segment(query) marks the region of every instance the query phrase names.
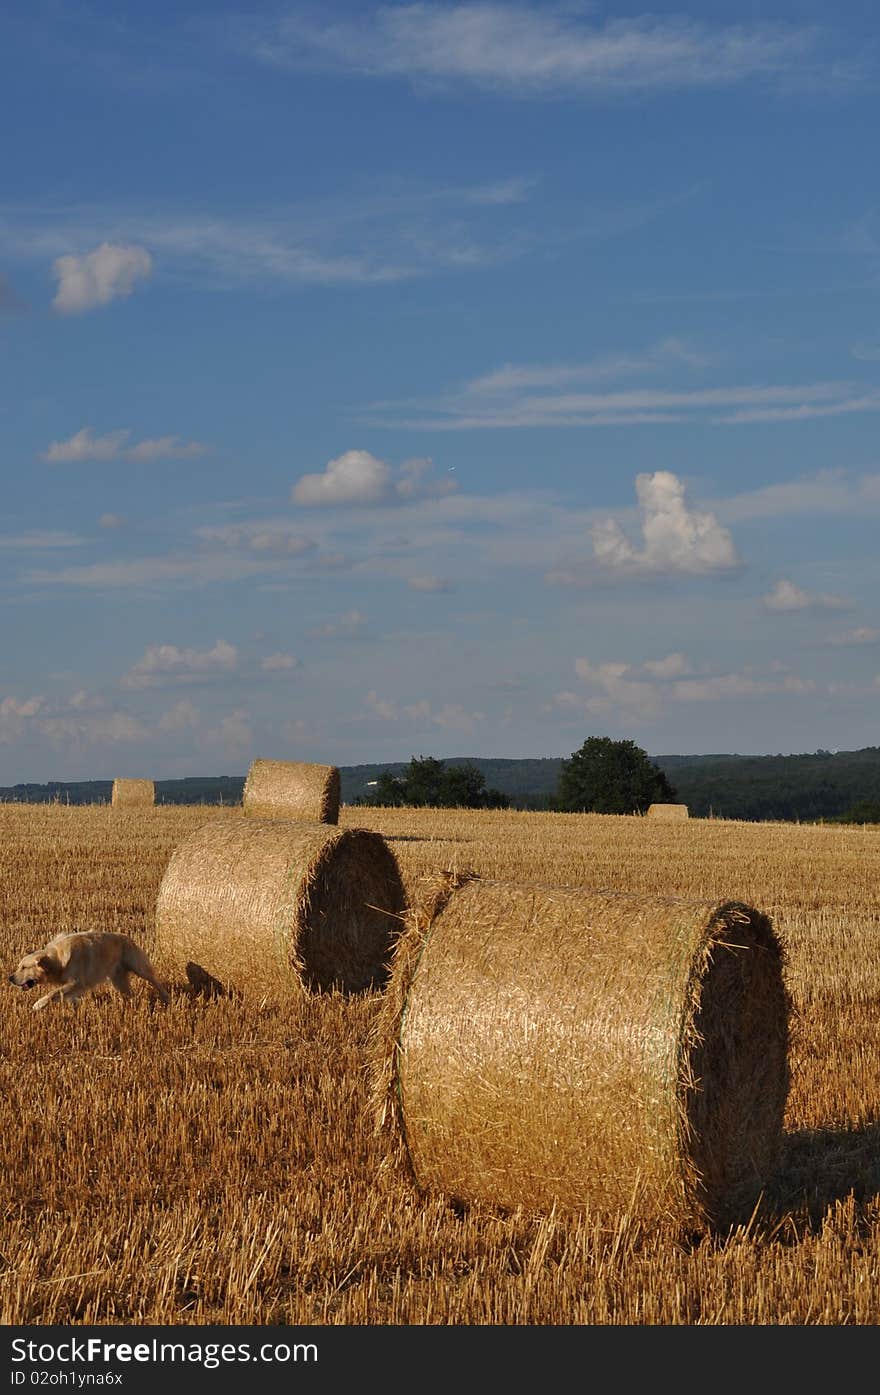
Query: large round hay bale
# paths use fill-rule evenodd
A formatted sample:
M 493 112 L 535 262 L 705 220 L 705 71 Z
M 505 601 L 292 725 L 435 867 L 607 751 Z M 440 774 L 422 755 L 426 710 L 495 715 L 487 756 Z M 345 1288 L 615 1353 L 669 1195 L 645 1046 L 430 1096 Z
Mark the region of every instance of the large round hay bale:
M 259 818 L 288 818 L 328 824 L 338 824 L 340 800 L 340 773 L 336 766 L 274 760 L 256 759 L 251 764 L 243 790 L 243 808 L 247 815 Z
M 687 820 L 689 816 L 688 805 L 681 803 L 651 803 L 648 808 L 647 813 L 648 817 L 670 821 Z
M 399 930 L 406 899 L 395 855 L 379 833 L 360 829 L 342 829 L 301 821 L 234 818 L 211 820 L 178 845 L 169 862 L 158 893 L 156 912 L 156 946 L 181 969 L 191 961 L 223 985 L 265 993 L 299 983 L 311 990 L 362 991 L 385 983 L 393 941 Z
M 155 785 L 153 780 L 134 778 L 114 779 L 111 794 L 111 806 L 134 808 L 153 806 L 155 802 Z
M 377 1120 L 420 1188 L 501 1206 L 628 1214 L 693 1230 L 730 1224 L 748 1216 L 778 1160 L 788 1083 L 788 1001 L 779 942 L 767 917 L 746 905 L 472 879 L 447 888 L 412 913 L 399 942 L 372 1046 L 373 1097 Z

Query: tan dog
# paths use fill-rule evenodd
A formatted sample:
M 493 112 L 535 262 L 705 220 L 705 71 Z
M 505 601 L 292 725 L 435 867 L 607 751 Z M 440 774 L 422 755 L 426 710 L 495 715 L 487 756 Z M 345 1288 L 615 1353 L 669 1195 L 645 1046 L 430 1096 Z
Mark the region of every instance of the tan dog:
M 128 976 L 134 973 L 151 984 L 166 1005 L 170 996 L 161 983 L 144 951 L 124 934 L 98 931 L 57 934 L 44 948 L 25 955 L 9 978 L 9 982 L 25 990 L 38 986 L 50 989 L 32 1007 L 37 1011 L 55 1000 L 74 1003 L 86 993 L 107 980 L 125 998 L 133 996 Z

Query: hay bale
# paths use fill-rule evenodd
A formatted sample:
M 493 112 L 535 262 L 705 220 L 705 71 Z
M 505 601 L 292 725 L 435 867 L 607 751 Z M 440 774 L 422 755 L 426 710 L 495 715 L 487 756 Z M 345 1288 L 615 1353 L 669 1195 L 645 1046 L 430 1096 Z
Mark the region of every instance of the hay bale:
M 243 790 L 243 808 L 247 815 L 260 818 L 290 818 L 328 824 L 338 824 L 340 797 L 340 775 L 337 767 L 325 765 L 273 760 L 255 759 L 251 764 Z
M 647 811 L 647 816 L 654 818 L 670 821 L 685 820 L 689 818 L 688 805 L 680 803 L 651 803 Z
M 342 829 L 301 821 L 234 818 L 216 818 L 200 827 L 174 850 L 159 888 L 156 911 L 156 945 L 178 969 L 191 962 L 226 987 L 269 993 L 298 983 L 311 990 L 360 991 L 382 985 L 387 976 L 393 939 L 399 931 L 405 896 L 395 855 L 379 833 L 360 829 Z
M 390 1136 L 391 1148 L 420 1188 L 510 1208 L 625 1213 L 697 1231 L 746 1219 L 778 1160 L 788 1082 L 789 1002 L 782 975 L 782 950 L 768 918 L 746 905 L 473 879 L 438 890 L 432 903 L 414 907 L 397 946 L 371 1049 L 373 1106 L 378 1127 Z
M 120 807 L 135 808 L 152 806 L 155 802 L 155 785 L 153 780 L 145 779 L 114 779 L 111 795 L 111 805 Z

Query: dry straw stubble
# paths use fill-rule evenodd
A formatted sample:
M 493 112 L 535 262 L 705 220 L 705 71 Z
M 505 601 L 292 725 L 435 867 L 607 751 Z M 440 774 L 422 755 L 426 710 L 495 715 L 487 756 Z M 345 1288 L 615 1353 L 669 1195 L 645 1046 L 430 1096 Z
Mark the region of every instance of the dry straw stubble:
M 153 806 L 155 802 L 155 785 L 153 780 L 134 778 L 114 779 L 111 795 L 111 806 L 135 808 Z
M 208 821 L 175 849 L 160 885 L 156 908 L 156 944 L 178 970 L 193 962 L 225 986 L 264 993 L 299 985 L 311 990 L 357 992 L 380 986 L 387 977 L 392 946 L 400 928 L 406 898 L 395 855 L 379 833 L 294 820 L 266 820 L 234 818 Z
M 292 818 L 327 824 L 338 824 L 340 801 L 340 773 L 336 766 L 274 760 L 256 759 L 251 763 L 244 787 L 242 800 L 244 811 L 248 816 L 260 818 Z
M 622 1214 L 699 1231 L 747 1219 L 778 1161 L 788 1083 L 788 997 L 783 980 L 781 947 L 768 918 L 747 905 L 471 879 L 436 890 L 432 899 L 415 907 L 398 945 L 372 1045 L 373 1103 L 379 1122 L 421 1189 L 502 1206 Z

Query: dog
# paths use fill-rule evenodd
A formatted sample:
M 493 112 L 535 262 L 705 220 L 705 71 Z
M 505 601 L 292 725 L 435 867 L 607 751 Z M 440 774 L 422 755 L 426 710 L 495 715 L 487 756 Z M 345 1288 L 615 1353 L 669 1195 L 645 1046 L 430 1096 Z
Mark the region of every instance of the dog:
M 75 1003 L 88 992 L 108 980 L 119 994 L 126 998 L 132 998 L 130 975 L 135 974 L 147 981 L 166 1005 L 171 1001 L 167 990 L 159 980 L 146 953 L 125 934 L 100 931 L 59 933 L 41 949 L 25 954 L 9 978 L 10 983 L 24 990 L 40 986 L 49 990 L 32 1005 L 34 1011 L 44 1008 L 53 1001 Z

